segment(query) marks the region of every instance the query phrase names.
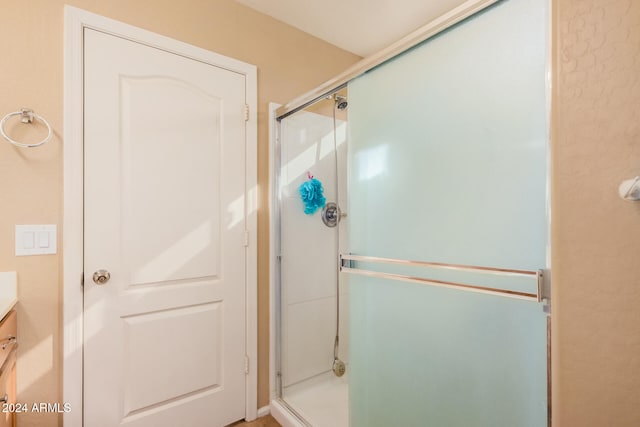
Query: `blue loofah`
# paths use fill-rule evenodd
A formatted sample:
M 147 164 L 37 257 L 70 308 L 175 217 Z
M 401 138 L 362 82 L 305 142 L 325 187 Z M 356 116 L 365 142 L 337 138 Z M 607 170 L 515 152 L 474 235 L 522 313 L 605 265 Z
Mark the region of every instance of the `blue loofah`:
M 321 208 L 325 206 L 326 199 L 323 195 L 323 187 L 321 182 L 317 179 L 312 177 L 299 186 L 299 192 L 305 205 L 304 214 L 311 215 Z

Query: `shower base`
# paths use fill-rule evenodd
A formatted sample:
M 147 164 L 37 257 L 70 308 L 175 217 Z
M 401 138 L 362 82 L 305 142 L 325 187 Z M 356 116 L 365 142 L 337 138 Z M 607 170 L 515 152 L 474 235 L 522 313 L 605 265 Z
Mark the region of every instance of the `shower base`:
M 312 427 L 349 427 L 348 377 L 348 373 L 339 379 L 331 372 L 327 372 L 285 388 L 283 392 L 283 400 Z M 304 427 L 305 423 L 300 422 L 281 402 L 273 401 L 271 414 L 285 427 Z

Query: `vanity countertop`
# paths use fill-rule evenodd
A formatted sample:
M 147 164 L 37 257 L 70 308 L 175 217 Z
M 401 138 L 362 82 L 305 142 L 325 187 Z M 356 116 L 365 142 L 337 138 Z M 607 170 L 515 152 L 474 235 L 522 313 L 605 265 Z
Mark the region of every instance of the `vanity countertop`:
M 0 319 L 4 318 L 9 311 L 14 307 L 17 302 L 17 276 L 16 272 L 0 272 Z

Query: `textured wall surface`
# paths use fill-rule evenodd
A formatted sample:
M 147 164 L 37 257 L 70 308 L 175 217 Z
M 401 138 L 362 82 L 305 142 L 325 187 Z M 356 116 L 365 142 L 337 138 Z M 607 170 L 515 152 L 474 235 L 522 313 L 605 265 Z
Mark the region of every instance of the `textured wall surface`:
M 620 200 L 616 190 L 622 180 L 640 175 L 640 0 L 555 0 L 554 133 L 552 144 L 552 233 L 554 314 L 553 365 L 554 426 L 563 427 L 611 426 L 622 427 L 640 426 L 640 261 L 640 204 Z
M 18 397 L 21 402 L 60 402 L 61 344 L 61 255 L 14 257 L 14 224 L 62 224 L 63 70 L 63 8 L 65 3 L 137 26 L 256 65 L 258 69 L 258 189 L 260 198 L 258 216 L 259 237 L 258 282 L 259 330 L 259 406 L 268 404 L 269 320 L 268 157 L 268 102 L 285 103 L 339 73 L 360 58 L 230 0 L 109 0 L 31 0 L 27 2 L 0 1 L 0 117 L 27 105 L 50 121 L 55 133 L 52 142 L 38 149 L 17 149 L 0 139 L 0 271 L 17 270 L 19 278 L 18 324 L 20 339 L 18 362 Z M 19 417 L 20 427 L 58 425 L 58 414 L 26 414 Z
M 553 180 L 552 238 L 554 298 L 554 422 L 556 427 L 611 426 L 640 426 L 640 261 L 640 205 L 620 200 L 615 193 L 621 180 L 640 174 L 640 0 L 553 0 L 555 13 Z M 32 0 L 28 2 L 0 1 L 0 115 L 28 105 L 50 120 L 56 133 L 53 142 L 37 150 L 17 150 L 0 140 L 0 270 L 17 270 L 20 276 L 19 307 L 21 344 L 18 371 L 21 402 L 60 400 L 60 256 L 17 258 L 13 256 L 13 226 L 18 223 L 62 223 L 62 62 L 63 0 Z M 267 102 L 285 102 L 345 69 L 357 58 L 228 0 L 153 1 L 131 0 L 71 0 L 67 3 L 259 65 L 259 194 L 266 194 L 268 149 Z M 267 403 L 268 361 L 268 248 L 266 198 L 262 198 L 259 211 L 260 405 Z M 21 417 L 20 427 L 57 425 L 57 415 Z

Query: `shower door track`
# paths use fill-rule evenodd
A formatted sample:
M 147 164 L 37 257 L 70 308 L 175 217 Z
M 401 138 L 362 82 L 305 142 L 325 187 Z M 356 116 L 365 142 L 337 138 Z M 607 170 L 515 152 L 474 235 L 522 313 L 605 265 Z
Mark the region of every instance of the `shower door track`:
M 281 397 L 279 397 L 275 399 L 278 405 L 279 404 L 280 405 L 285 409 L 299 422 L 300 422 L 303 427 L 314 427 L 308 421 Z

